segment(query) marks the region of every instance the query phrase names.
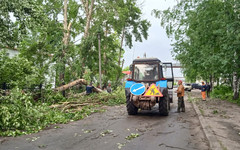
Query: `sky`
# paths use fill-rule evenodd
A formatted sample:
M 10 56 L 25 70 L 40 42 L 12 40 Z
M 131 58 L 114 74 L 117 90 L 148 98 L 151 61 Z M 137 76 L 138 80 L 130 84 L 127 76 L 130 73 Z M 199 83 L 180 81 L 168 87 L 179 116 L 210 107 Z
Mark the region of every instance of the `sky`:
M 160 19 L 158 19 L 151 15 L 151 13 L 153 9 L 164 10 L 177 4 L 176 0 L 138 0 L 138 3 L 141 4 L 143 15 L 142 17 L 147 20 L 150 21 L 151 25 L 148 32 L 149 35 L 147 40 L 143 40 L 143 42 L 142 43 L 133 41 L 133 47 L 130 49 L 125 47 L 125 53 L 123 59 L 125 60 L 124 65 L 124 67 L 128 66 L 132 63 L 133 59 L 137 58 L 138 56 L 143 57 L 143 56 L 145 52 L 147 57 L 156 57 L 162 61 L 163 62 L 169 62 L 176 63 L 176 60 L 172 57 L 171 50 L 172 50 L 171 41 L 172 40 L 167 37 L 165 30 L 160 24 Z M 174 69 L 174 76 L 182 77 L 183 76 L 180 70 L 178 69 Z

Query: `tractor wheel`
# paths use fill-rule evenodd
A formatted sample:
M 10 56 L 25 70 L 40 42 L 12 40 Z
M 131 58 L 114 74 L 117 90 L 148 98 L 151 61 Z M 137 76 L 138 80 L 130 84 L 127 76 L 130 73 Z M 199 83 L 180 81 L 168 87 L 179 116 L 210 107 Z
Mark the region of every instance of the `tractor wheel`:
M 160 115 L 167 116 L 168 116 L 169 112 L 169 101 L 167 97 L 165 96 L 166 97 L 161 97 L 159 101 L 159 109 Z
M 138 108 L 134 105 L 132 101 L 130 101 L 130 97 L 131 96 L 127 97 L 126 101 L 127 105 L 127 109 L 128 115 L 136 115 L 138 111 Z

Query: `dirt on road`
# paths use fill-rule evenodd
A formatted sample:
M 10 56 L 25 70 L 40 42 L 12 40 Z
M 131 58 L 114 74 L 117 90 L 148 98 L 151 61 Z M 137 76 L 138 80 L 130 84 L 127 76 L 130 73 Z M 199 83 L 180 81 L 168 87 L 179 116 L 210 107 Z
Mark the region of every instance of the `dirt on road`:
M 240 148 L 240 106 L 236 104 L 230 103 L 230 102 L 212 98 L 207 98 L 207 101 L 202 101 L 200 91 L 198 90 L 194 90 L 190 93 L 189 94 L 189 98 L 193 100 L 200 111 L 200 112 L 208 126 L 210 128 L 213 135 L 216 139 L 221 149 L 226 150 L 239 150 Z
M 150 111 L 140 111 L 136 116 L 130 116 L 127 114 L 125 105 L 110 107 L 106 107 L 106 111 L 102 113 L 95 113 L 84 119 L 66 124 L 61 124 L 54 127 L 35 134 L 12 138 L 13 137 L 4 138 L 0 136 L 0 150 L 37 150 L 41 149 L 54 150 L 92 150 L 96 149 L 101 150 L 116 150 L 120 149 L 125 150 L 160 150 L 192 150 L 194 149 L 205 150 L 209 149 L 209 145 L 201 128 L 197 115 L 193 109 L 192 104 L 187 101 L 187 96 L 185 97 L 186 109 L 186 113 L 175 113 L 177 104 L 177 98 L 174 96 L 174 102 L 171 106 L 171 110 L 168 117 L 158 115 L 158 106 L 154 107 L 154 109 Z

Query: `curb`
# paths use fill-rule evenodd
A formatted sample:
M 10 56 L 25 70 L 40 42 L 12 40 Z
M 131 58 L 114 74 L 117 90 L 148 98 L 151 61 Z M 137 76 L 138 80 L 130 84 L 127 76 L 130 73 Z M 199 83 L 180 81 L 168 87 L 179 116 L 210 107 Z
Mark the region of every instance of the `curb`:
M 218 150 L 223 149 L 219 142 L 219 141 L 215 135 L 212 129 L 211 130 L 211 126 L 209 126 L 206 120 L 201 113 L 199 109 L 196 105 L 195 102 L 192 102 L 193 107 L 195 111 L 198 116 L 198 118 L 200 122 L 201 126 L 203 130 L 203 132 L 205 136 L 209 143 L 210 149 L 213 150 Z

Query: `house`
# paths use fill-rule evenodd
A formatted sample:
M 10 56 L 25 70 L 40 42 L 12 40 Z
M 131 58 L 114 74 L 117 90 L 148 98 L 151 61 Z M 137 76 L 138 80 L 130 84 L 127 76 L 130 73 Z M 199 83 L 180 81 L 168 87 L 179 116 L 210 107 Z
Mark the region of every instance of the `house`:
M 19 52 L 19 51 L 15 49 L 9 48 L 0 48 L 0 51 L 5 50 L 6 50 L 6 54 L 11 58 L 12 58 L 20 53 Z
M 125 75 L 124 76 L 122 80 L 122 84 L 123 83 L 129 78 L 131 78 L 131 71 L 123 71 L 121 72 Z

